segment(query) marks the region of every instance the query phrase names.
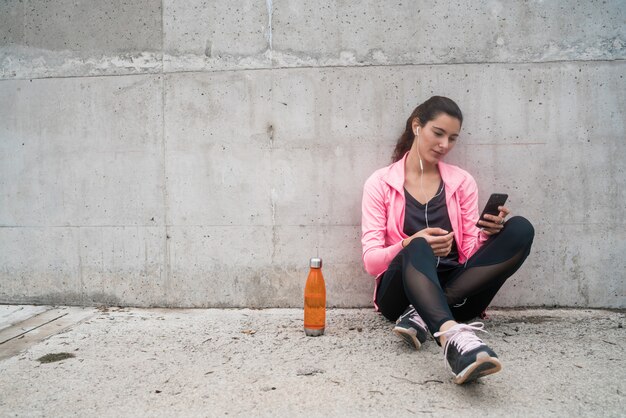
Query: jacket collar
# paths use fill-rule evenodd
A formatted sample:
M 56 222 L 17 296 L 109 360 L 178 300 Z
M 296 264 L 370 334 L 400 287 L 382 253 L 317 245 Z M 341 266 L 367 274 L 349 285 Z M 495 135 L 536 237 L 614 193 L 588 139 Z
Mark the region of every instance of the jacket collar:
M 403 193 L 405 176 L 405 165 L 408 154 L 408 151 L 401 159 L 396 162 L 391 164 L 386 172 L 381 178 L 390 186 L 400 193 Z
M 456 191 L 461 184 L 465 177 L 461 174 L 462 172 L 458 167 L 440 161 L 438 164 L 439 171 L 445 185 L 447 189 L 447 193 L 452 193 Z
M 400 193 L 403 193 L 404 189 L 405 173 L 405 168 L 408 152 L 404 156 L 404 157 L 389 166 L 387 171 L 382 177 L 385 182 Z M 440 161 L 438 164 L 438 168 L 443 181 L 446 187 L 446 193 L 453 193 L 459 186 L 463 178 L 457 171 L 454 166 Z

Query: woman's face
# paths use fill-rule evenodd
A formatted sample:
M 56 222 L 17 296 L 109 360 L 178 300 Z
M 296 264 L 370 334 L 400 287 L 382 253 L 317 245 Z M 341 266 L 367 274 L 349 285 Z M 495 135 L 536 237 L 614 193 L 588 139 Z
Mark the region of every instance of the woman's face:
M 422 127 L 420 127 L 416 119 L 413 123 L 413 131 L 416 132 L 419 126 L 419 132 L 413 144 L 412 148 L 417 148 L 420 156 L 423 161 L 435 165 L 454 147 L 462 125 L 458 119 L 445 113 L 441 113 Z

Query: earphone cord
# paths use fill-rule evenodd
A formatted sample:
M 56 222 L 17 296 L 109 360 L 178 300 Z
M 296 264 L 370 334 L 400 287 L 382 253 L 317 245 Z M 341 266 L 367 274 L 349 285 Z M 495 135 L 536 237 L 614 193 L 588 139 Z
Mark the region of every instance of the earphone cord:
M 430 228 L 428 220 L 428 205 L 429 201 L 424 191 L 423 184 L 423 167 L 421 157 L 418 150 L 418 156 L 420 160 L 420 167 L 421 171 L 420 182 L 420 189 L 422 193 L 423 198 L 426 202 L 425 207 L 425 216 L 426 228 Z M 443 183 L 441 188 L 431 200 L 438 196 L 442 193 L 444 189 Z M 440 258 L 438 255 L 436 267 L 440 264 Z M 418 138 L 418 145 L 419 143 L 419 136 Z

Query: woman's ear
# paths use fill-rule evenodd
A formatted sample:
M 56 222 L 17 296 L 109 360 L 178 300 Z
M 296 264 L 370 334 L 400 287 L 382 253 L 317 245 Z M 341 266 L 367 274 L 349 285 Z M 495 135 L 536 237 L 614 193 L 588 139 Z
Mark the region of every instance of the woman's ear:
M 415 118 L 412 123 L 412 129 L 415 136 L 417 136 L 419 133 L 420 126 L 419 125 L 417 118 Z

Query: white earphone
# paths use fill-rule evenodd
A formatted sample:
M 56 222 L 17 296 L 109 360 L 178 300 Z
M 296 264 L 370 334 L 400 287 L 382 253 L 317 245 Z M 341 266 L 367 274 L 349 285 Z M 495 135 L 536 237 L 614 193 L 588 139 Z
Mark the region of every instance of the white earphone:
M 420 166 L 421 171 L 423 172 L 423 163 L 421 157 L 421 156 L 419 153 L 419 130 L 420 130 L 419 126 L 416 128 L 415 135 L 417 138 L 417 142 L 418 148 L 417 153 L 418 151 L 418 155 Z

